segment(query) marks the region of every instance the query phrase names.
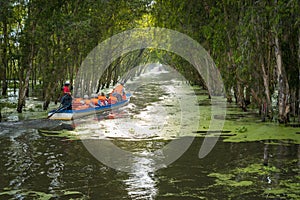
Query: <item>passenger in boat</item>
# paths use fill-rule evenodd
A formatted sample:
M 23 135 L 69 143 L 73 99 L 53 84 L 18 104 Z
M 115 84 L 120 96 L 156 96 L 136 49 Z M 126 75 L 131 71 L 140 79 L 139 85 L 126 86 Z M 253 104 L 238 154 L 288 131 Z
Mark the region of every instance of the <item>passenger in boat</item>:
M 74 110 L 78 110 L 82 104 L 82 100 L 84 100 L 77 95 L 73 100 L 72 103 L 72 109 Z
M 81 103 L 82 100 L 84 100 L 77 95 L 73 100 L 73 103 Z
M 117 97 L 113 96 L 113 93 L 110 93 L 108 101 L 108 104 L 114 104 L 118 102 L 118 101 Z
M 86 109 L 91 107 L 95 107 L 92 103 L 88 95 L 84 95 L 84 97 L 81 101 L 81 105 L 80 106 L 79 105 L 77 109 L 79 110 Z
M 125 92 L 124 85 L 122 82 L 121 84 L 115 87 L 112 92 L 112 95 L 116 97 L 118 101 L 126 100 L 126 96 Z
M 84 95 L 84 100 L 83 101 L 85 106 L 86 104 L 87 108 L 89 107 L 93 107 L 94 109 L 95 106 L 92 101 L 89 97 L 88 95 Z
M 91 102 L 93 105 L 94 106 L 100 106 L 101 103 L 99 99 L 98 100 L 98 95 L 96 94 L 92 94 L 91 97 Z
M 102 92 L 98 94 L 98 100 L 100 101 L 100 105 L 103 106 L 107 105 L 108 104 L 108 100 L 103 92 Z
M 63 95 L 60 100 L 60 102 L 63 107 L 64 108 L 68 110 L 72 110 L 72 98 L 70 88 L 70 82 L 68 81 L 66 81 L 62 89 L 63 93 Z
M 65 108 L 67 110 L 72 110 L 72 96 L 70 94 L 66 93 L 61 99 L 61 101 L 60 101 L 63 108 Z

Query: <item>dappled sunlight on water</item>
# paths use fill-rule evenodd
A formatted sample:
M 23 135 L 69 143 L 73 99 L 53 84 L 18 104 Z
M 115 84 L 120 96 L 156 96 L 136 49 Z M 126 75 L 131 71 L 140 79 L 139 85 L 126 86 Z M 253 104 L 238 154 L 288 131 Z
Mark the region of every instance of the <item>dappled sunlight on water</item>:
M 179 79 L 178 75 L 167 71 L 160 71 L 154 68 L 137 79 L 131 82 L 127 83 L 127 88 L 132 95 L 130 104 L 123 109 L 119 110 L 114 110 L 105 117 L 99 116 L 93 116 L 83 119 L 76 119 L 75 122 L 77 125 L 76 133 L 85 139 L 89 135 L 95 138 L 117 138 L 137 140 L 144 139 L 167 139 L 186 136 L 192 136 L 192 132 L 198 129 L 199 115 L 196 104 L 196 99 L 190 94 L 194 91 L 184 81 Z
M 152 153 L 150 152 L 144 151 L 146 152 L 141 152 L 140 156 L 144 154 L 144 156 L 138 157 L 134 160 L 129 175 L 128 179 L 124 180 L 124 182 L 127 186 L 126 190 L 128 190 L 128 195 L 133 199 L 146 199 L 150 200 L 155 199 L 155 197 L 158 193 L 157 183 L 158 181 L 156 177 L 154 176 L 155 168 L 155 164 L 156 164 L 147 154 Z

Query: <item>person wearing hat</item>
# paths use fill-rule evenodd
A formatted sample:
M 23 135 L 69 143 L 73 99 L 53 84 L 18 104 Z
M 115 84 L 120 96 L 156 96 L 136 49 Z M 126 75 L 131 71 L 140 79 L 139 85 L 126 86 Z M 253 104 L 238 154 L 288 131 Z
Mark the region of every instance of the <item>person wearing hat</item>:
M 78 107 L 77 106 L 77 110 L 80 110 L 89 108 L 90 106 L 91 101 L 90 100 L 88 95 L 84 95 L 84 97 L 82 98 L 80 98 L 80 103 Z
M 66 109 L 68 110 L 72 110 L 72 98 L 70 90 L 70 82 L 68 81 L 66 81 L 64 85 L 62 91 L 63 89 L 63 94 L 64 94 L 60 101 L 62 106 Z
M 70 86 L 70 82 L 68 81 L 66 81 L 63 87 L 63 92 L 64 94 L 68 94 L 71 95 Z
M 103 106 L 108 104 L 108 100 L 104 93 L 102 92 L 100 93 L 99 91 L 98 96 L 98 100 L 100 101 L 100 105 L 102 105 Z

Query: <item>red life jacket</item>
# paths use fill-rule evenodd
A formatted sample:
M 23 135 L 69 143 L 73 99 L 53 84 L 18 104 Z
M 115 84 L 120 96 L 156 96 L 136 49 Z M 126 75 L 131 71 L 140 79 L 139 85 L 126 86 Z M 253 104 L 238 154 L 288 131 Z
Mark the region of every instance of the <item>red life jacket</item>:
M 63 86 L 63 92 L 66 93 L 70 93 L 70 89 L 69 86 L 65 86 L 67 85 Z

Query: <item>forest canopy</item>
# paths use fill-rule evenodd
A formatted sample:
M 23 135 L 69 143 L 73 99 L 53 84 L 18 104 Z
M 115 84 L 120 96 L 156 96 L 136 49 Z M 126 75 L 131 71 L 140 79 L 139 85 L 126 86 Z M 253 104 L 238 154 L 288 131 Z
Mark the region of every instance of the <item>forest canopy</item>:
M 146 27 L 158 27 L 171 29 L 187 35 L 197 41 L 210 53 L 222 75 L 226 91 L 226 97 L 229 102 L 235 101 L 238 106 L 245 111 L 251 106 L 261 112 L 264 118 L 275 119 L 282 123 L 288 123 L 291 117 L 297 117 L 300 122 L 300 24 L 300 2 L 296 0 L 250 1 L 216 0 L 211 1 L 203 0 L 182 1 L 178 0 L 92 0 L 84 1 L 50 0 L 1 0 L 0 5 L 0 49 L 1 95 L 6 97 L 8 88 L 11 84 L 18 88 L 18 102 L 17 111 L 21 113 L 26 99 L 26 95 L 40 93 L 46 110 L 51 100 L 56 100 L 60 93 L 61 86 L 65 80 L 73 81 L 82 62 L 89 52 L 100 43 L 118 33 L 135 28 Z M 181 72 L 192 84 L 199 85 L 205 88 L 205 84 L 200 76 L 187 62 L 177 55 L 157 49 L 142 49 L 122 56 L 110 64 L 103 76 L 99 78 L 98 89 L 108 87 L 112 84 L 116 84 L 118 78 L 133 68 L 151 62 L 157 62 L 167 64 Z

